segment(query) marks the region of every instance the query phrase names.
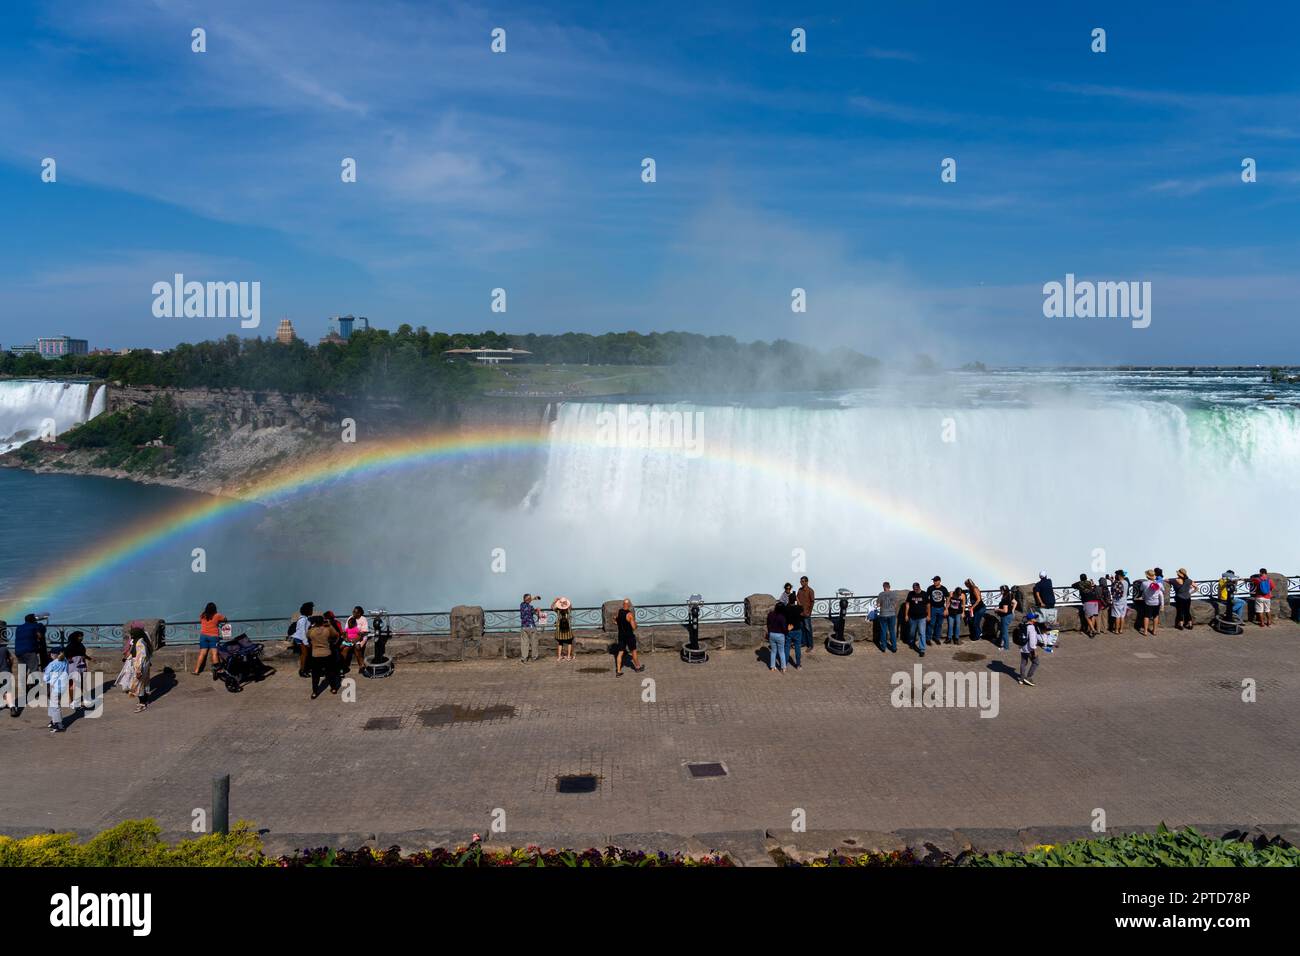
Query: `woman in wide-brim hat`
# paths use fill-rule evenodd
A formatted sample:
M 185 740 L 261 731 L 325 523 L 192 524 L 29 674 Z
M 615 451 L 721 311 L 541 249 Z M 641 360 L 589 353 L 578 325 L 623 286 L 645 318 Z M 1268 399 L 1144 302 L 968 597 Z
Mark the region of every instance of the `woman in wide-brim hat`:
M 566 597 L 556 597 L 551 606 L 556 612 L 557 662 L 571 662 L 574 658 L 574 646 L 570 616 L 572 605 L 571 601 Z

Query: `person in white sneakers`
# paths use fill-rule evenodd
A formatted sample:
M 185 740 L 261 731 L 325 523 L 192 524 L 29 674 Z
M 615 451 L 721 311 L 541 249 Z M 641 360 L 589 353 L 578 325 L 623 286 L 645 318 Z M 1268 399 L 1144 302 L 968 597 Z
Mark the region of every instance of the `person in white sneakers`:
M 1021 647 L 1021 661 L 1018 682 L 1025 686 L 1035 687 L 1032 679 L 1039 665 L 1038 649 L 1043 643 L 1037 627 L 1038 621 L 1038 614 L 1031 611 L 1025 615 L 1023 626 L 1023 643 Z

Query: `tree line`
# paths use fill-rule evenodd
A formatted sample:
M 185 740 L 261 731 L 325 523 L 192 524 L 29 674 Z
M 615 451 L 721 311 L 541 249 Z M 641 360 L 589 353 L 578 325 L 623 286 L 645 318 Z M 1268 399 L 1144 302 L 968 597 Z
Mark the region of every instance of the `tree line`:
M 403 324 L 394 332 L 379 329 L 357 330 L 345 342 L 310 345 L 298 338 L 287 345 L 272 339 L 229 336 L 220 340 L 181 344 L 161 354 L 139 349 L 123 355 L 78 355 L 49 360 L 33 355 L 0 354 L 0 374 L 21 377 L 91 376 L 130 385 L 231 388 L 435 403 L 474 393 L 484 381 L 469 364 L 448 360 L 443 353 L 454 348 L 516 348 L 531 352 L 530 363 L 580 365 L 659 366 L 682 373 L 666 375 L 665 382 L 715 386 L 718 391 L 848 387 L 868 381 L 879 362 L 848 349 L 826 354 L 786 340 L 742 343 L 729 336 L 709 336 L 688 332 L 515 334 L 497 332 L 457 333 L 433 332 Z

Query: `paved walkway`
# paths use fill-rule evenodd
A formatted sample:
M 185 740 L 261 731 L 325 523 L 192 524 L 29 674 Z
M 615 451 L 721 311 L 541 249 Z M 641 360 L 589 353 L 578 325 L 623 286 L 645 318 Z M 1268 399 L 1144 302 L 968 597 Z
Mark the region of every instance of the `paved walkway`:
M 234 696 L 209 680 L 185 675 L 144 714 L 136 716 L 124 695 L 110 690 L 103 718 L 78 720 L 60 737 L 45 733 L 45 713 L 30 709 L 17 721 L 0 715 L 0 827 L 98 828 L 126 817 L 155 816 L 167 831 L 188 829 L 193 809 L 208 805 L 213 774 L 232 774 L 232 813 L 278 832 L 353 832 L 440 828 L 489 830 L 494 810 L 504 809 L 508 832 L 736 831 L 751 828 L 788 829 L 796 808 L 805 811 L 808 829 L 857 828 L 1086 826 L 1101 807 L 1111 827 L 1161 821 L 1272 824 L 1300 822 L 1300 627 L 1287 623 L 1231 640 L 1200 626 L 1188 636 L 1164 627 L 1157 639 L 1065 636 L 1063 649 L 1045 658 L 1033 689 L 999 676 L 999 713 L 983 719 L 977 709 L 892 707 L 891 672 L 911 670 L 917 658 L 903 647 L 895 657 L 862 645 L 847 659 L 818 650 L 800 673 L 770 674 L 749 651 L 718 652 L 706 666 L 688 666 L 666 652 L 647 656 L 645 673 L 614 679 L 604 656 L 591 655 L 572 664 L 502 662 L 402 665 L 388 681 L 358 681 L 354 704 L 329 695 L 310 702 L 307 683 L 287 668 Z M 967 645 L 932 649 L 923 662 L 928 670 L 994 672 L 1019 655 Z M 557 775 L 595 774 L 600 784 L 593 794 L 557 794 Z M 729 773 L 723 778 L 690 779 L 685 763 L 721 761 Z M 1257 702 L 1242 702 L 1242 680 L 1257 683 Z M 654 701 L 643 701 L 643 678 L 653 678 Z

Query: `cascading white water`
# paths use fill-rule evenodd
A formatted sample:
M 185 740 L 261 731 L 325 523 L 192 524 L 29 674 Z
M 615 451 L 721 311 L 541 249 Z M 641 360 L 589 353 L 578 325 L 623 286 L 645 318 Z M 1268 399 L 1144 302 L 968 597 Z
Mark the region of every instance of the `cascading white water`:
M 52 431 L 56 436 L 104 412 L 106 397 L 106 386 L 82 382 L 59 382 L 28 380 L 0 380 L 0 453 L 9 451 Z
M 563 404 L 554 423 L 543 475 L 525 501 L 531 525 L 546 536 L 553 563 L 575 579 L 614 595 L 630 590 L 678 599 L 695 590 L 717 600 L 777 589 L 806 570 L 824 595 L 841 586 L 872 594 L 886 577 L 896 586 L 940 574 L 950 583 L 971 576 L 983 585 L 1032 581 L 1041 568 L 1065 585 L 1082 571 L 1186 566 L 1195 577 L 1214 577 L 1226 567 L 1300 568 L 1294 542 L 1300 526 L 1287 492 L 1300 464 L 1300 413 L 1294 407 L 1194 406 L 1137 399 L 1030 407 L 925 408 L 895 403 L 836 408 L 772 408 Z M 676 422 L 695 422 L 656 443 L 648 426 L 656 412 L 665 435 Z

